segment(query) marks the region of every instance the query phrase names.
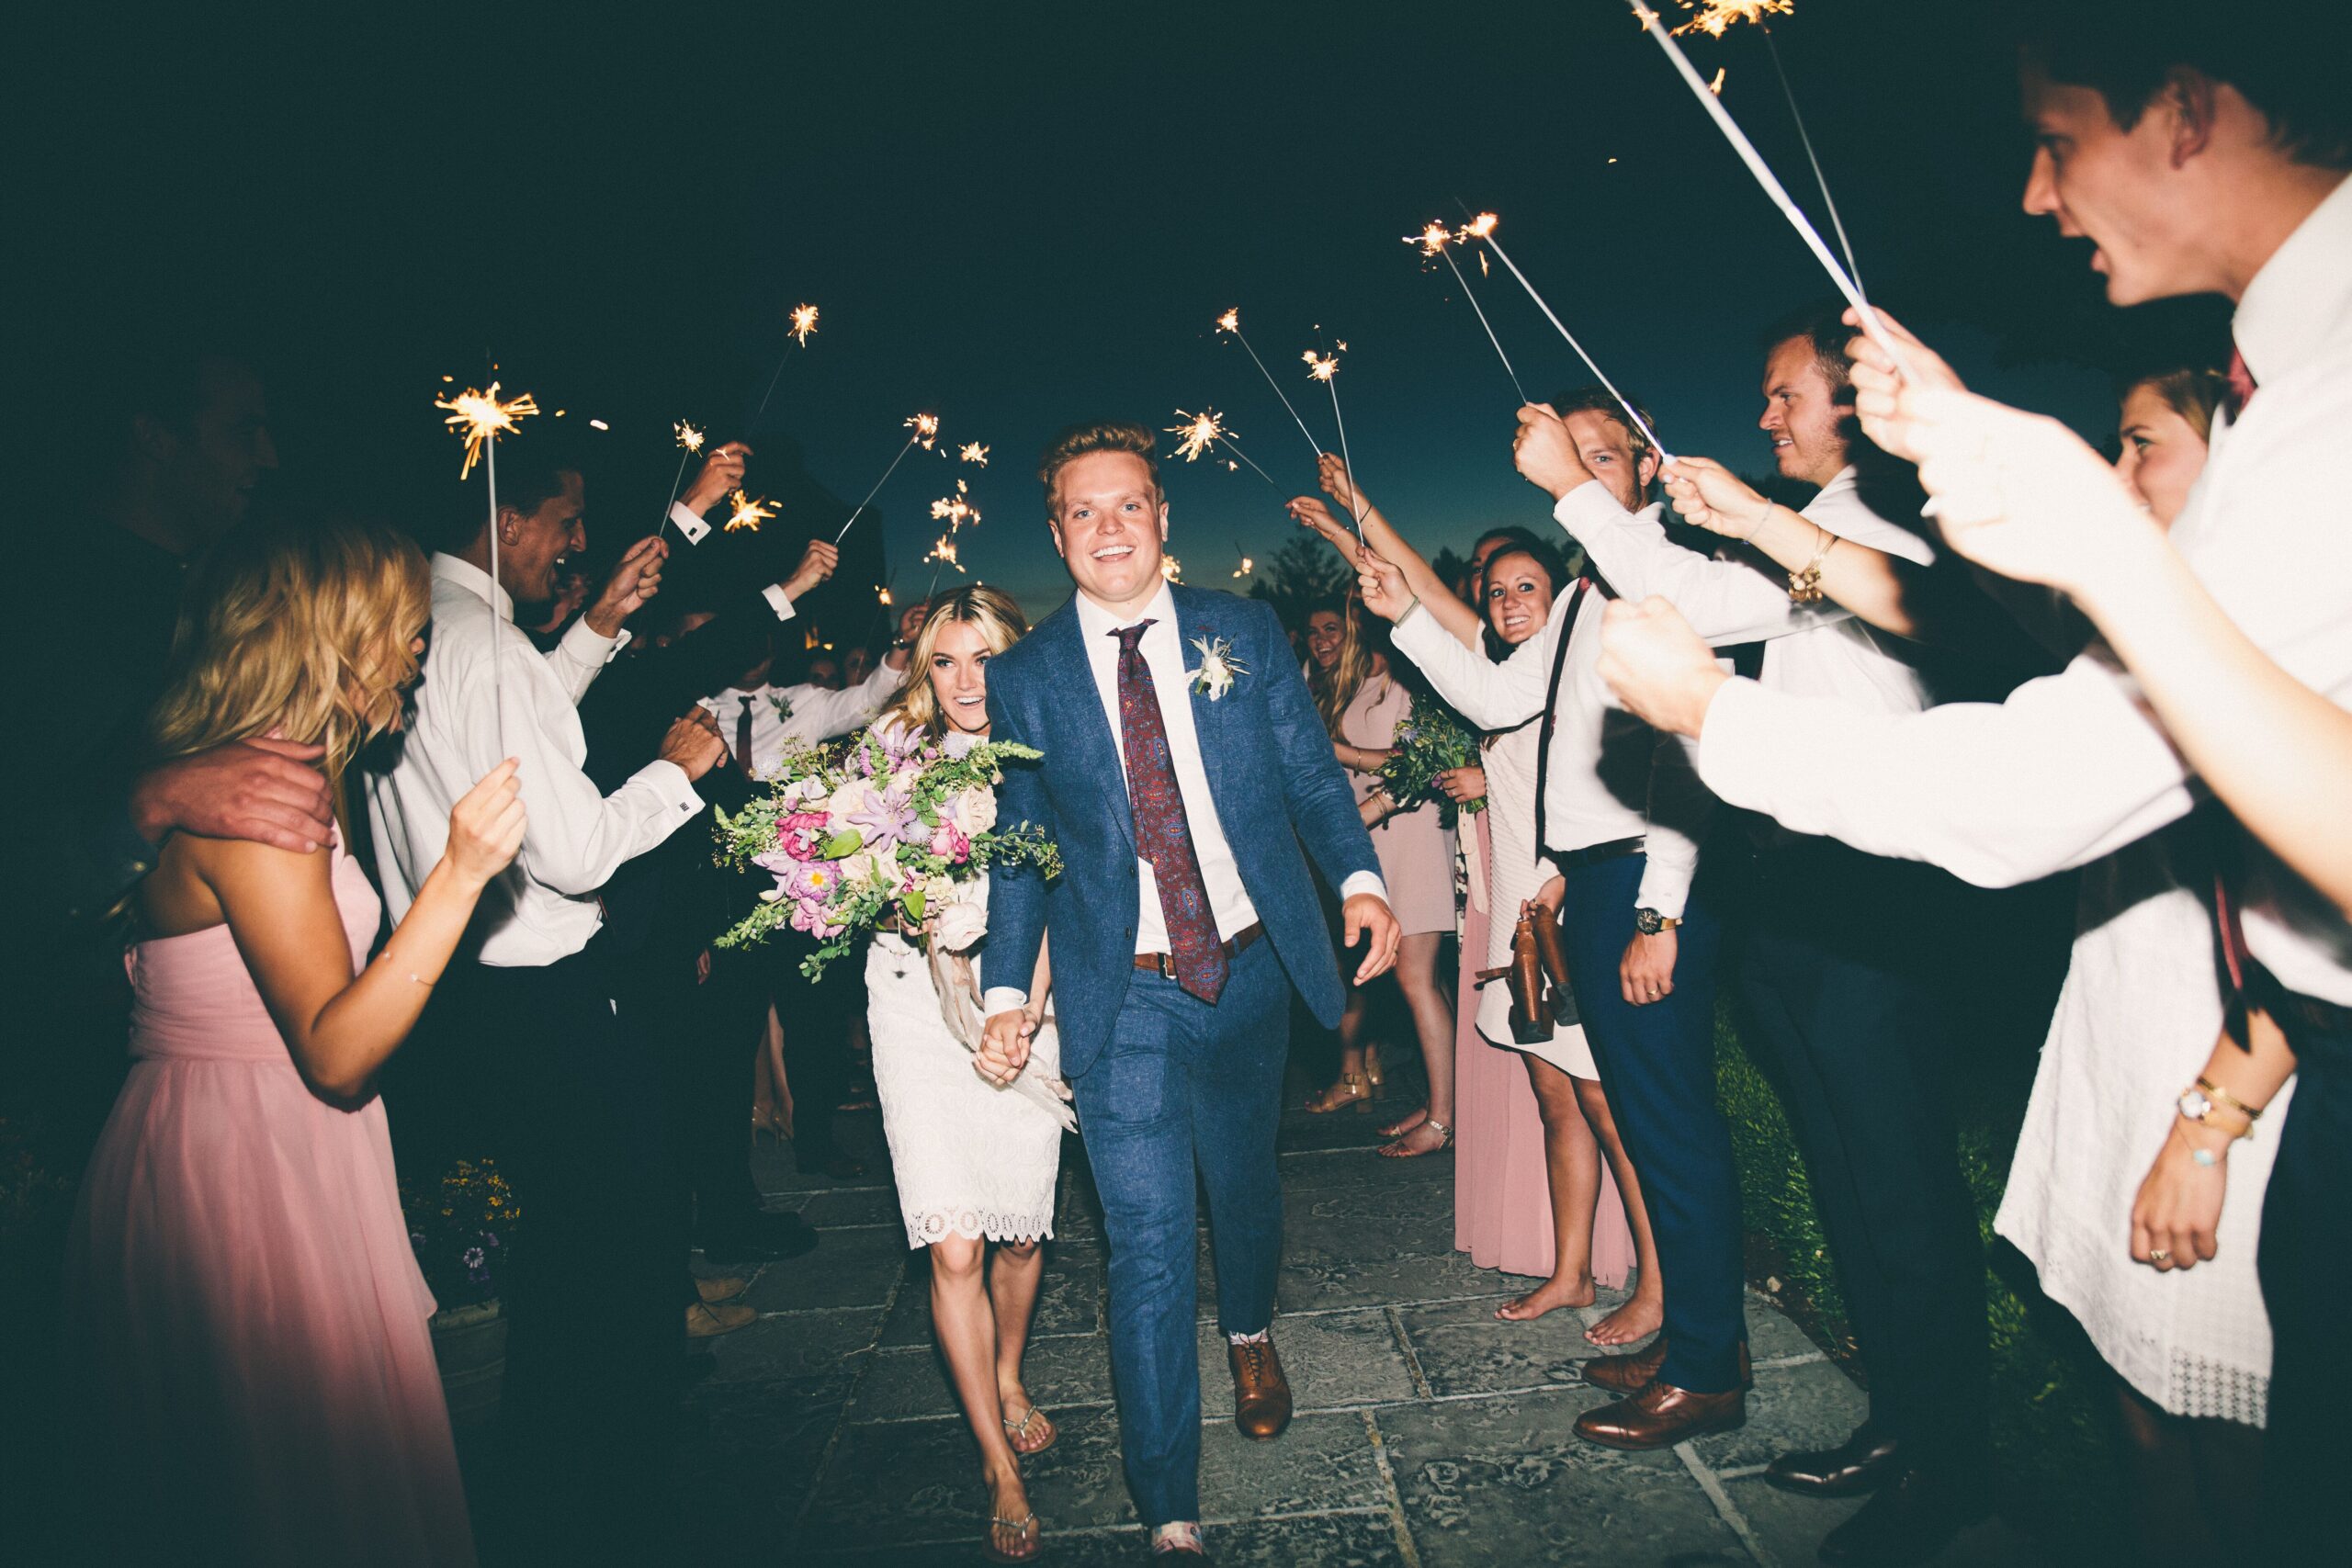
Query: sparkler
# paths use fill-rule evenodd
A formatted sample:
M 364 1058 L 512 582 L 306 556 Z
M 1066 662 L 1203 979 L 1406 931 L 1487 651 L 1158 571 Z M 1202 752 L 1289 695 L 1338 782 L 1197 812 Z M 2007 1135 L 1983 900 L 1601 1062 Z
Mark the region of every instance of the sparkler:
M 978 525 L 982 521 L 980 512 L 969 500 L 969 489 L 966 480 L 957 479 L 955 496 L 934 501 L 932 506 L 932 518 L 948 525 L 933 551 L 925 558 L 938 561 L 924 596 L 927 603 L 935 589 L 941 567 L 955 564 L 960 574 L 964 571 L 956 556 L 956 536 L 963 526 Z
M 1306 440 L 1318 464 L 1322 454 L 1320 446 L 1299 415 L 1295 408 L 1258 355 L 1240 329 L 1238 307 L 1226 310 L 1216 322 L 1217 332 L 1231 333 L 1240 342 L 1269 384 L 1276 392 Z
M 834 542 L 836 546 L 878 493 L 905 456 L 919 445 L 928 451 L 935 445 L 940 422 L 935 414 L 919 413 L 902 422 L 912 433 L 863 501 L 837 532 Z
M 657 526 L 657 538 L 664 535 L 671 510 L 674 506 L 683 480 L 684 468 L 692 456 L 700 452 L 706 441 L 706 433 L 681 420 L 673 426 L 682 455 L 677 472 L 673 479 L 673 489 Z
M 978 443 L 966 443 L 957 449 L 960 461 L 986 468 L 988 464 L 989 446 Z
M 1230 575 L 1237 580 L 1250 577 L 1254 571 L 1254 560 L 1242 548 L 1238 538 L 1236 544 L 1237 553 L 1239 557 L 1240 566 Z
M 1451 253 L 1451 246 L 1458 238 L 1439 222 L 1431 221 L 1419 236 L 1405 236 L 1405 243 L 1418 246 L 1425 256 L 1442 257 L 1452 271 L 1466 300 L 1470 303 L 1509 377 L 1522 406 L 1531 402 L 1491 325 Z
M 731 491 L 729 499 L 734 510 L 724 527 L 726 531 L 744 530 L 757 532 L 763 522 L 775 518 L 778 513 L 768 498 L 751 499 L 741 488 Z
M 1793 14 L 1793 0 L 1679 0 L 1684 9 L 1697 12 L 1692 18 L 1672 31 L 1676 37 L 1702 30 L 1713 38 L 1721 38 L 1730 27 L 1740 21 L 1749 21 L 1763 26 L 1766 13 L 1787 15 Z
M 497 589 L 499 549 L 498 509 L 495 482 L 495 441 L 498 434 L 515 431 L 517 419 L 537 414 L 539 411 L 533 396 L 527 392 L 505 402 L 498 400 L 499 383 L 493 380 L 485 391 L 472 389 L 435 401 L 434 406 L 449 412 L 444 423 L 465 437 L 465 457 L 460 474 L 462 482 L 478 458 L 485 461 L 488 499 L 490 573 L 492 581 L 493 616 Z M 502 751 L 503 748 L 503 692 L 499 671 L 501 637 L 493 625 L 492 649 L 494 722 Z
M 1662 464 L 1673 461 L 1648 423 L 1615 386 L 1521 271 L 1493 234 L 1499 219 L 1492 212 L 1484 212 L 1466 222 L 1458 238 L 1480 238 L 1505 265 L 1531 298 L 1626 414 L 1633 427 L 1640 431 L 1658 455 Z
M 1175 454 L 1190 463 L 1220 445 L 1248 465 L 1279 492 L 1280 487 L 1263 468 L 1241 450 L 1216 411 L 1208 409 L 1196 415 L 1179 409 L 1174 413 L 1187 423 L 1167 428 L 1168 433 L 1182 436 Z M 1227 461 L 1228 471 L 1238 471 L 1238 465 Z
M 1781 83 L 1849 262 L 1843 266 L 1716 96 L 1709 91 L 1685 52 L 1661 23 L 1657 14 L 1636 0 L 1630 0 L 1635 17 L 1657 42 L 1770 199 L 1799 234 L 1856 313 L 1865 333 L 1889 355 L 1902 373 L 1909 374 L 1909 362 L 1864 296 L 1856 273 L 1850 270 L 1850 251 L 1784 73 L 1781 73 Z M 1793 0 L 1710 0 L 1705 10 L 1685 28 L 1695 27 L 1717 37 L 1735 20 L 1750 19 L 1762 26 L 1765 12 L 1790 13 Z M 1777 72 L 1780 66 L 1776 47 L 1771 51 Z
M 1338 355 L 1348 351 L 1345 340 L 1337 340 L 1336 352 L 1320 356 L 1311 350 L 1303 353 L 1302 358 L 1308 367 L 1310 377 L 1326 384 L 1329 392 L 1341 448 L 1340 457 L 1348 474 L 1351 513 L 1361 544 L 1365 544 L 1363 506 L 1336 390 L 1336 376 L 1340 367 Z
M 1164 580 L 1171 583 L 1181 583 L 1182 569 L 1180 561 L 1172 555 L 1163 553 L 1160 563 L 1160 570 Z
M 808 340 L 816 329 L 820 310 L 815 305 L 804 302 L 788 312 L 789 327 L 786 334 L 800 347 L 805 348 Z M 755 428 L 767 405 L 791 351 L 782 355 L 752 418 L 752 424 Z

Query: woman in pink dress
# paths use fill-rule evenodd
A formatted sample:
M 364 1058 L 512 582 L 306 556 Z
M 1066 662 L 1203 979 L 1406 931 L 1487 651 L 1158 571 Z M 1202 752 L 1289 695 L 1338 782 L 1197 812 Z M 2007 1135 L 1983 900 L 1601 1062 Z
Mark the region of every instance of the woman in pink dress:
M 365 961 L 379 927 L 379 900 L 339 841 L 300 854 L 254 843 L 175 836 L 136 897 L 130 1072 L 91 1160 L 78 1200 L 66 1280 L 68 1348 L 94 1382 L 82 1472 L 106 1491 L 91 1516 L 139 1560 L 385 1565 L 471 1563 L 471 1534 L 427 1322 L 435 1308 L 405 1235 L 384 1111 L 371 1080 L 413 1026 L 489 881 L 520 847 L 524 818 L 509 760 L 455 805 L 446 852 L 375 962 Z M 308 524 L 253 526 L 221 543 L 193 586 L 149 736 L 158 759 L 258 737 L 322 745 L 333 777 L 371 736 L 396 726 L 430 613 L 427 566 L 415 546 L 385 529 Z

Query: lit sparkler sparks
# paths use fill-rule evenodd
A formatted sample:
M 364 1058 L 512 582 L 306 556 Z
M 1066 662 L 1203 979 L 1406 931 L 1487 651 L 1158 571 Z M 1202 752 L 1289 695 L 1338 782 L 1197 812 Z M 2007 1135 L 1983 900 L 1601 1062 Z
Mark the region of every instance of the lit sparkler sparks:
M 1212 453 L 1220 444 L 1236 457 L 1246 463 L 1278 491 L 1281 487 L 1239 447 L 1216 411 L 1208 409 L 1196 415 L 1179 409 L 1173 412 L 1186 423 L 1167 428 L 1168 433 L 1181 435 L 1175 454 L 1190 463 L 1204 453 Z M 1239 464 L 1227 459 L 1228 471 L 1238 471 Z
M 804 302 L 794 309 L 789 314 L 791 324 L 789 334 L 803 347 L 816 329 L 820 309 L 812 304 Z
M 786 313 L 790 324 L 786 333 L 798 346 L 805 349 L 808 341 L 817 328 L 820 309 L 813 304 L 803 302 Z M 756 430 L 792 351 L 788 349 L 780 357 L 748 427 Z
M 1250 577 L 1254 571 L 1254 560 L 1241 547 L 1237 539 L 1236 546 L 1240 563 L 1238 569 L 1231 574 L 1232 578 L 1238 580 Z
M 939 423 L 936 414 L 919 413 L 904 421 L 904 425 L 916 433 L 915 441 L 926 450 L 932 449 L 937 437 Z
M 963 444 L 958 450 L 958 457 L 961 461 L 983 468 L 987 468 L 990 447 L 976 442 Z
M 1339 368 L 1339 363 L 1336 355 L 1318 357 L 1315 351 L 1309 350 L 1303 353 L 1302 359 L 1309 367 L 1309 375 L 1317 380 L 1328 382 L 1333 379 Z M 1343 351 L 1346 345 L 1342 342 L 1339 346 Z
M 1181 583 L 1182 580 L 1182 569 L 1180 561 L 1172 554 L 1163 554 L 1160 562 L 1161 574 L 1164 580 L 1172 583 Z
M 888 584 L 876 588 L 877 603 L 881 607 L 891 607 L 894 602 L 891 595 L 891 592 Z
M 778 515 L 772 502 L 763 497 L 753 501 L 741 488 L 731 491 L 729 499 L 734 510 L 724 526 L 727 531 L 745 530 L 757 532 L 763 522 Z
M 701 452 L 707 438 L 706 433 L 682 421 L 674 423 L 675 435 L 679 446 L 686 452 L 692 454 Z
M 1719 97 L 1721 96 L 1726 74 L 1726 68 L 1719 68 L 1713 79 L 1707 83 L 1707 91 Z
M 498 399 L 499 383 L 493 381 L 486 390 L 469 389 L 447 399 L 435 400 L 434 407 L 449 411 L 444 423 L 465 437 L 465 454 L 460 475 L 463 479 L 498 434 L 515 432 L 516 420 L 540 412 L 532 394 L 526 393 L 504 402 Z
M 1766 14 L 1791 15 L 1793 11 L 1793 0 L 1679 0 L 1684 9 L 1697 14 L 1672 32 L 1679 37 L 1698 30 L 1719 39 L 1732 26 L 1744 21 L 1764 26 Z
M 1319 356 L 1314 350 L 1307 350 L 1301 355 L 1311 378 L 1324 383 L 1329 392 L 1340 446 L 1340 458 L 1349 474 L 1351 497 L 1355 497 L 1351 509 L 1360 544 L 1364 543 L 1362 503 L 1354 484 L 1355 475 L 1336 387 L 1336 376 L 1340 367 L 1338 355 L 1348 351 L 1345 340 L 1336 340 L 1336 350 Z
M 1467 226 L 1459 236 L 1432 220 L 1420 234 L 1404 236 L 1405 243 L 1417 246 L 1424 256 L 1442 258 L 1453 273 L 1465 299 L 1469 302 L 1514 388 L 1522 407 L 1530 401 L 1487 318 L 1452 254 L 1449 246 L 1475 236 Z M 1485 252 L 1480 252 L 1479 259 L 1483 276 L 1487 276 Z M 1492 223 L 1488 222 L 1484 232 L 1491 232 Z
M 1274 379 L 1241 330 L 1237 307 L 1228 310 L 1216 319 L 1217 332 L 1232 334 L 1239 341 L 1270 386 L 1273 389 L 1294 419 L 1318 463 L 1322 453 L 1321 447 L 1278 382 Z
M 674 477 L 672 495 L 657 525 L 657 538 L 663 535 L 682 486 L 684 470 L 690 457 L 701 451 L 707 438 L 706 432 L 684 421 L 673 422 L 676 442 L 682 449 L 682 456 Z
M 939 417 L 932 413 L 919 412 L 902 422 L 902 427 L 910 429 L 911 434 L 865 498 L 843 523 L 835 538 L 836 545 L 873 501 L 907 454 L 919 445 L 928 451 L 934 446 L 939 431 Z

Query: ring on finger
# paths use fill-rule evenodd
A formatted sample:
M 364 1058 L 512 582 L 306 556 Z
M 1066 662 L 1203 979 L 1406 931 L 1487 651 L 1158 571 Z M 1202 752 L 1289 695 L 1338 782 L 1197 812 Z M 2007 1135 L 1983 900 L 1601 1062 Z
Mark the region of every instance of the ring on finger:
M 2172 1255 L 2168 1249 L 2153 1248 L 2149 1255 L 2151 1262 L 2162 1267 L 2170 1263 Z

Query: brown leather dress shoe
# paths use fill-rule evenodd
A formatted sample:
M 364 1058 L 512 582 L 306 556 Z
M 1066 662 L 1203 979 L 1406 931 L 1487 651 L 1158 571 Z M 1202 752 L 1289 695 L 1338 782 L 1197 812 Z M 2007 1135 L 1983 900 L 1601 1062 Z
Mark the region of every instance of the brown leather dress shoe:
M 1842 1498 L 1871 1492 L 1894 1479 L 1905 1467 L 1897 1439 L 1864 1423 L 1843 1445 L 1829 1450 L 1787 1452 L 1777 1457 L 1767 1466 L 1765 1480 L 1778 1489 L 1803 1495 Z
M 1293 1414 L 1293 1397 L 1271 1338 L 1263 1341 L 1229 1342 L 1228 1351 L 1234 1382 L 1236 1427 L 1247 1438 L 1263 1441 L 1276 1438 L 1287 1427 Z
M 1583 1363 L 1582 1375 L 1586 1382 L 1624 1395 L 1635 1393 L 1657 1378 L 1667 1355 L 1668 1340 L 1661 1333 L 1644 1350 L 1589 1359 Z M 1754 1383 L 1748 1348 L 1743 1340 L 1738 1350 L 1738 1374 L 1741 1390 L 1753 1389 Z
M 1574 1423 L 1577 1435 L 1611 1449 L 1641 1451 L 1668 1448 L 1690 1438 L 1741 1427 L 1746 1421 L 1745 1391 L 1737 1388 L 1722 1393 L 1696 1393 L 1655 1380 L 1640 1392 L 1616 1403 L 1586 1413 Z
M 686 1335 L 691 1339 L 709 1338 L 733 1332 L 752 1323 L 758 1317 L 755 1309 L 742 1303 L 707 1303 L 698 1302 L 686 1308 Z

